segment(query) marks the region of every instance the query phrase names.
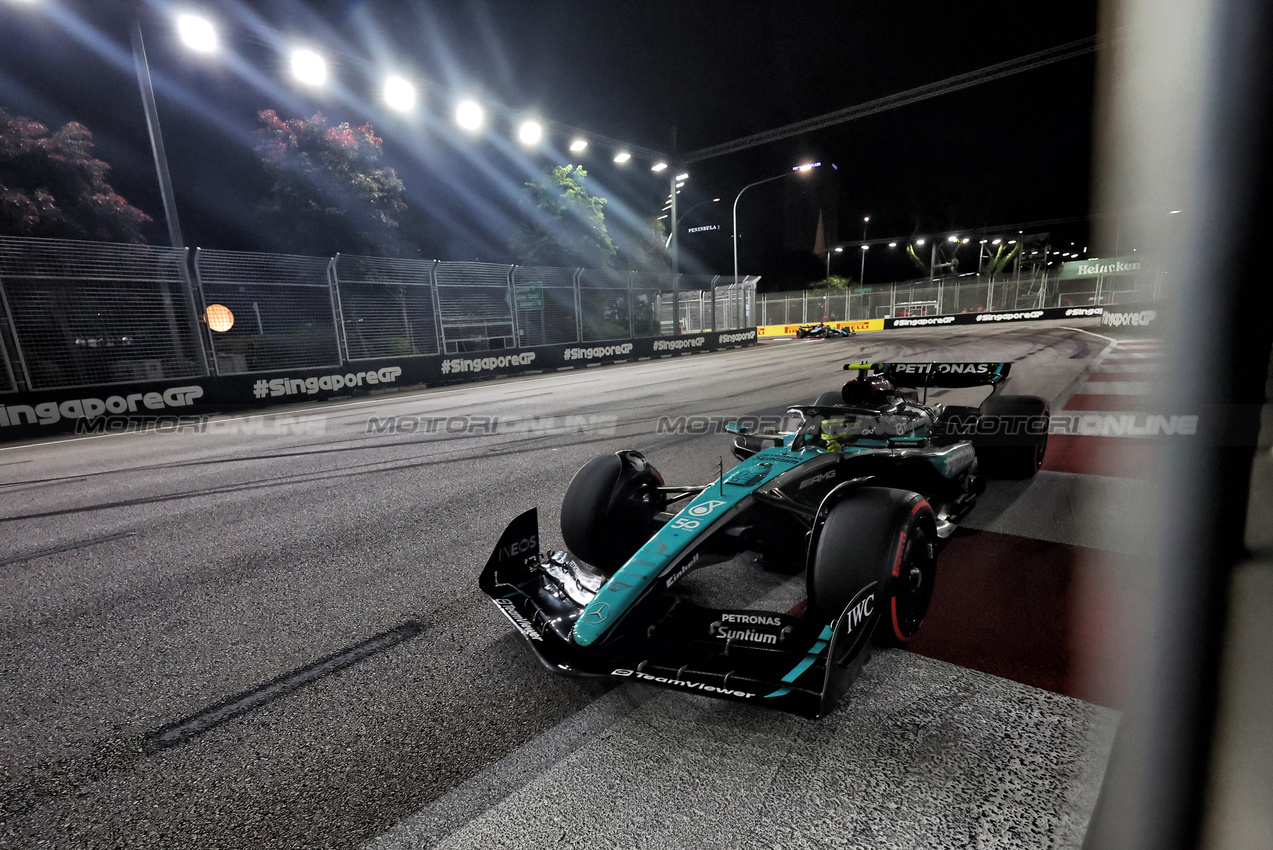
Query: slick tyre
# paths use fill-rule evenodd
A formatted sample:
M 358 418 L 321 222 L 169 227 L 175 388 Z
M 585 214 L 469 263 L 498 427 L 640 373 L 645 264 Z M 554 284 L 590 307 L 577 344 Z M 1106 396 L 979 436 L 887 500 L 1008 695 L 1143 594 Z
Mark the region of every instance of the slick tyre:
M 561 531 L 567 550 L 610 576 L 652 535 L 654 516 L 665 507 L 666 499 L 656 488 L 664 482 L 656 469 L 637 451 L 626 451 L 595 458 L 579 469 L 567 489 L 561 509 Z
M 808 578 L 808 596 L 811 608 L 825 618 L 837 617 L 862 588 L 872 581 L 879 581 L 872 606 L 879 618 L 875 634 L 877 644 L 902 645 L 917 633 L 931 601 L 936 573 L 936 521 L 931 505 L 917 493 L 897 489 L 865 487 L 855 490 L 831 508 L 818 538 Z
M 1034 476 L 1042 466 L 1047 448 L 1050 410 L 1047 401 L 1039 397 L 1019 395 L 990 396 L 981 406 L 976 435 L 973 440 L 981 470 L 991 477 L 1023 479 Z

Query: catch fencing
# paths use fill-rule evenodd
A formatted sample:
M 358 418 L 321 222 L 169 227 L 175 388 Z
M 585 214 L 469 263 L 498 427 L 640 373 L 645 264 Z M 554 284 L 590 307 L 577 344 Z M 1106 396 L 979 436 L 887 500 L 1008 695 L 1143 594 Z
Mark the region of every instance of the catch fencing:
M 927 279 L 855 289 L 762 293 L 757 296 L 758 324 L 763 325 L 797 324 L 824 321 L 844 321 L 1042 309 L 1056 307 L 1077 307 L 1150 302 L 1158 299 L 1163 279 L 1162 273 L 1145 273 L 1101 276 L 1082 279 L 1062 280 L 1056 275 L 1041 272 L 1016 276 L 1009 274 L 993 276 L 973 274 Z
M 733 283 L 733 278 L 588 269 L 569 269 L 336 255 L 328 258 L 11 237 L 0 239 L 0 393 L 339 367 L 368 361 L 497 351 L 505 354 L 538 346 L 618 341 L 756 326 L 756 276 Z M 221 328 L 215 304 L 227 309 L 234 323 Z

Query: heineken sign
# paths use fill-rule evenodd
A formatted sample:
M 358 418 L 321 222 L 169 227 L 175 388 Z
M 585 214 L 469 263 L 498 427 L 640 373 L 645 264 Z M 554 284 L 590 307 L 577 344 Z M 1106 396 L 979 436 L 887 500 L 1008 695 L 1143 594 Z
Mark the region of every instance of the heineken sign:
M 1140 258 L 1122 257 L 1068 262 L 1062 264 L 1060 272 L 1060 279 L 1065 280 L 1136 273 L 1143 271 L 1143 262 Z

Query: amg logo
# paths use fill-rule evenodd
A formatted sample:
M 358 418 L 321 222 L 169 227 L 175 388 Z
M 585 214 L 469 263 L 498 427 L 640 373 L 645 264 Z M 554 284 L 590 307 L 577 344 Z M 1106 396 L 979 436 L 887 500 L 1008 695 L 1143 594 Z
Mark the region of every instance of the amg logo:
M 836 476 L 836 470 L 831 470 L 824 473 L 810 477 L 801 482 L 798 489 L 802 490 L 810 486 L 826 481 L 833 480 Z
M 531 640 L 542 641 L 542 636 L 534 627 L 516 608 L 513 603 L 506 599 L 500 599 L 495 601 L 499 608 L 522 633 Z
M 499 560 L 504 560 L 529 552 L 537 552 L 539 544 L 536 535 L 513 542 L 499 548 Z

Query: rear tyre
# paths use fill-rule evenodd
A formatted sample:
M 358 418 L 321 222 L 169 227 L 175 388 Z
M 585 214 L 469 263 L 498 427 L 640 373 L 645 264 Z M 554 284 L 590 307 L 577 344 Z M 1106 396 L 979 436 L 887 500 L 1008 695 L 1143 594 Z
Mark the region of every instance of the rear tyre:
M 654 533 L 654 516 L 666 505 L 666 496 L 657 489 L 664 481 L 653 465 L 638 452 L 632 450 L 597 457 L 579 469 L 566 491 L 561 510 L 561 531 L 567 550 L 610 576 Z
M 989 476 L 1004 478 L 1030 478 L 1041 468 L 1047 448 L 1050 412 L 1048 402 L 1040 397 L 1017 395 L 992 396 L 982 403 L 974 444 L 982 471 Z
M 933 509 L 919 494 L 897 489 L 866 487 L 854 491 L 830 509 L 818 539 L 808 578 L 808 595 L 811 609 L 828 619 L 838 616 L 864 586 L 878 580 L 873 606 L 878 615 L 876 642 L 899 646 L 917 633 L 931 601 L 936 571 L 936 524 Z

